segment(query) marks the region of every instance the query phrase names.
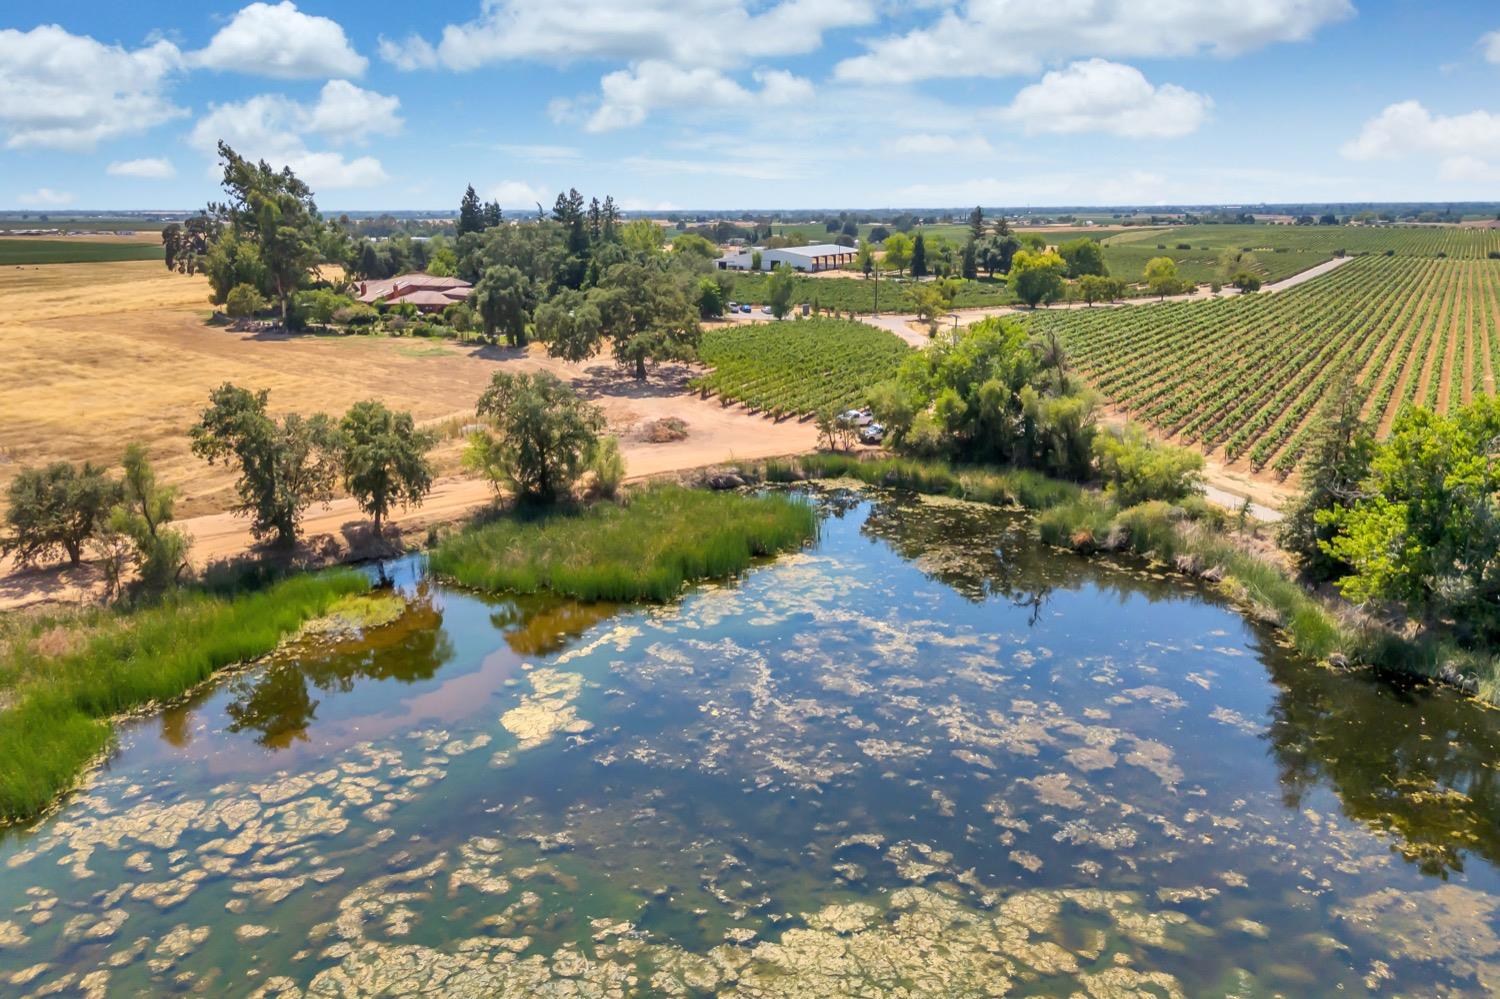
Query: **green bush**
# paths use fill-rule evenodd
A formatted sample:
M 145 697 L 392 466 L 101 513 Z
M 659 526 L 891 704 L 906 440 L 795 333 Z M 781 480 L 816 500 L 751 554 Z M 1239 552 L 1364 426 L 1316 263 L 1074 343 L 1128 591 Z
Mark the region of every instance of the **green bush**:
M 1202 484 L 1203 456 L 1196 451 L 1153 442 L 1137 426 L 1098 433 L 1094 443 L 1094 451 L 1101 475 L 1117 502 L 1124 506 L 1132 506 L 1152 500 L 1180 500 L 1198 491 Z
M 228 315 L 235 318 L 250 318 L 267 308 L 267 301 L 253 285 L 241 283 L 230 289 L 225 299 L 225 310 Z

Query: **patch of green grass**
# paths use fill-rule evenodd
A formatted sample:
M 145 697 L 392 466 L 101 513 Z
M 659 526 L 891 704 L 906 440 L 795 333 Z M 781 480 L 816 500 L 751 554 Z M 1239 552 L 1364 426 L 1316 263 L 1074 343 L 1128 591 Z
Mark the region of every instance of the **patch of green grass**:
M 81 239 L 47 239 L 26 237 L 0 239 L 0 266 L 69 263 L 151 260 L 164 260 L 164 251 L 161 245 L 150 243 L 113 243 L 88 241 Z
M 179 696 L 221 669 L 265 654 L 309 620 L 325 614 L 343 597 L 368 590 L 370 583 L 362 573 L 343 571 L 294 576 L 252 594 L 223 598 L 204 593 L 183 594 L 163 604 L 133 611 L 93 611 L 62 620 L 32 619 L 22 627 L 12 626 L 0 663 L 0 687 L 9 697 L 0 715 L 0 820 L 18 820 L 37 814 L 71 786 L 87 763 L 108 746 L 112 738 L 111 717 Z
M 817 535 L 817 517 L 811 506 L 796 498 L 718 493 L 661 484 L 631 496 L 621 503 L 602 503 L 579 510 L 514 513 L 446 539 L 431 553 L 431 567 L 440 575 L 476 589 L 528 593 L 546 590 L 588 601 L 667 601 L 675 598 L 689 581 L 730 578 L 746 570 L 755 558 L 795 549 Z

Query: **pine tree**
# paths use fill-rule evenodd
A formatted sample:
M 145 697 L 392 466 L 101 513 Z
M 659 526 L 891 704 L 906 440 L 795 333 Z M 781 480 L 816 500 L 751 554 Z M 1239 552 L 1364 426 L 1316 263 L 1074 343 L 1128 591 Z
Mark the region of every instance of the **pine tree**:
M 602 222 L 603 218 L 601 205 L 597 197 L 592 197 L 588 211 L 588 226 L 591 240 L 595 242 L 600 240 L 602 232 Z
M 1319 542 L 1330 542 L 1337 532 L 1335 525 L 1319 522 L 1318 513 L 1340 506 L 1351 506 L 1361 498 L 1363 481 L 1368 474 L 1374 450 L 1374 427 L 1361 417 L 1362 401 L 1350 372 L 1342 370 L 1335 378 L 1327 408 L 1321 415 L 1322 422 L 1311 443 L 1302 471 L 1303 490 L 1280 525 L 1279 540 L 1283 547 L 1300 558 L 1304 572 L 1313 579 L 1326 580 L 1346 574 L 1351 568 L 1347 563 L 1323 550 Z
M 474 187 L 469 184 L 461 201 L 457 229 L 459 235 L 481 232 L 485 227 L 482 207 Z
M 920 229 L 916 234 L 912 248 L 910 270 L 912 276 L 918 278 L 926 276 L 928 272 L 926 258 L 925 238 Z
M 607 241 L 617 238 L 620 216 L 612 196 L 607 195 L 602 207 L 601 237 Z
M 503 221 L 503 213 L 498 201 L 488 201 L 484 207 L 484 229 L 492 228 L 500 226 Z
M 985 221 L 981 206 L 976 206 L 970 214 L 968 222 L 970 231 L 970 242 L 977 242 L 983 238 L 985 233 Z
M 961 276 L 967 280 L 973 280 L 977 278 L 978 265 L 977 260 L 977 242 L 971 239 L 965 245 L 962 252 L 961 269 Z

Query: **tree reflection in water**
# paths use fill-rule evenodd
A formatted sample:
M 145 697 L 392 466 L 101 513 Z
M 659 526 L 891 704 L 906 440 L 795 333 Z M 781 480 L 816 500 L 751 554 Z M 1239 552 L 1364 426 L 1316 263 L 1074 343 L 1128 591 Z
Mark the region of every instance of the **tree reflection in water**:
M 278 750 L 305 739 L 321 702 L 312 692 L 347 693 L 361 680 L 371 679 L 413 683 L 429 679 L 453 656 L 453 648 L 425 582 L 407 595 L 407 610 L 393 623 L 372 629 L 356 638 L 330 643 L 314 643 L 296 648 L 295 654 L 279 658 L 262 670 L 236 678 L 228 686 L 233 699 L 226 706 L 230 732 L 254 731 L 259 745 Z
M 875 500 L 861 532 L 891 546 L 900 556 L 911 561 L 929 577 L 943 583 L 974 604 L 997 598 L 1030 610 L 1030 623 L 1035 624 L 1055 584 L 1055 556 L 1038 547 L 1030 536 L 1030 522 L 1024 516 L 948 502 L 925 502 L 900 497 Z
M 1286 805 L 1299 808 L 1310 791 L 1324 783 L 1336 794 L 1345 815 L 1393 837 L 1392 849 L 1429 875 L 1444 877 L 1463 870 L 1465 857 L 1472 852 L 1492 865 L 1500 864 L 1500 776 L 1494 761 L 1500 758 L 1500 731 L 1493 711 L 1449 692 L 1370 672 L 1347 673 L 1304 663 L 1285 656 L 1266 656 L 1272 678 L 1281 689 L 1271 708 L 1267 738 L 1279 768 Z

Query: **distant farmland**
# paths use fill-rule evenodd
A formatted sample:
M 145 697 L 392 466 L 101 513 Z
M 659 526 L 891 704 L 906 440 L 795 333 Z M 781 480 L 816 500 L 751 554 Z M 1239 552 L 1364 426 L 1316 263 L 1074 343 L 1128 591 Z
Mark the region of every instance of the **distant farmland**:
M 1429 240 L 1394 241 L 1395 255 L 1366 255 L 1289 291 L 1208 300 L 1036 313 L 1027 320 L 1033 331 L 1054 330 L 1062 337 L 1080 370 L 1113 402 L 1167 434 L 1229 460 L 1288 474 L 1298 467 L 1338 372 L 1352 372 L 1368 418 L 1384 432 L 1402 406 L 1415 403 L 1444 412 L 1482 393 L 1495 394 L 1500 351 L 1500 260 L 1482 258 L 1451 229 L 1434 231 Z M 1444 258 L 1413 252 L 1437 246 L 1461 251 Z
M 163 260 L 163 249 L 159 243 L 145 242 L 107 242 L 73 238 L 50 239 L 29 237 L 0 238 L 0 266 L 71 263 L 149 260 Z

